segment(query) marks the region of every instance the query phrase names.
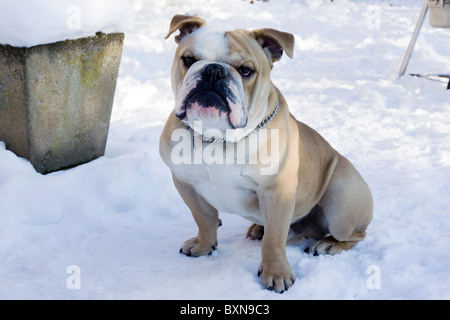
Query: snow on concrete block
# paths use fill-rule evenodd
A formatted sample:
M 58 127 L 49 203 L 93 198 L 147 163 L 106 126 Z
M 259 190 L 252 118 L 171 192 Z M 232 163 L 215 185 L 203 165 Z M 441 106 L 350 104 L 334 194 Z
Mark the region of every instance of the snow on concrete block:
M 104 155 L 124 38 L 123 33 L 113 33 L 109 34 L 97 33 L 96 36 L 41 45 L 25 48 L 0 45 L 0 141 L 4 141 L 8 149 L 29 160 L 38 172 L 47 173 L 85 163 Z

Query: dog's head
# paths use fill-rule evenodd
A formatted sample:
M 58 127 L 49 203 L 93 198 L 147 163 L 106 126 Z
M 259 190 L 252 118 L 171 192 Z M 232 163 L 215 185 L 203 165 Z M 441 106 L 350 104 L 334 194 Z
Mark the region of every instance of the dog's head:
M 266 116 L 268 109 L 275 107 L 267 105 L 269 93 L 271 88 L 270 72 L 274 62 L 280 60 L 284 50 L 292 59 L 294 44 L 294 38 L 292 34 L 270 29 L 260 29 L 251 31 L 243 30 L 226 31 L 207 25 L 204 20 L 196 16 L 177 15 L 172 18 L 169 31 L 166 38 L 176 31 L 181 32 L 174 38 L 178 45 L 172 68 L 172 87 L 176 98 L 175 115 L 193 128 L 193 121 L 202 121 L 203 131 L 212 128 L 222 130 L 244 128 L 253 129 Z

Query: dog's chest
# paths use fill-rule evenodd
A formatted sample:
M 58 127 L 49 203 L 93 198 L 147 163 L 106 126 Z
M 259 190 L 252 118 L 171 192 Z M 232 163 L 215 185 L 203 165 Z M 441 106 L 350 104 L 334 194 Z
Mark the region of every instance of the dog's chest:
M 255 223 L 263 224 L 263 223 L 255 190 L 257 186 L 248 171 L 248 167 L 244 165 L 236 165 L 216 164 L 208 165 L 187 165 L 176 172 L 178 177 L 192 185 L 199 194 L 211 205 L 219 211 L 237 214 L 246 218 Z

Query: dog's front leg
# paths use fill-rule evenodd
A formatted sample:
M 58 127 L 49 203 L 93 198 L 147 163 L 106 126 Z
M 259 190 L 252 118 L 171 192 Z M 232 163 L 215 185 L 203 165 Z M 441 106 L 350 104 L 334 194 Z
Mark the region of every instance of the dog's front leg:
M 295 194 L 282 194 L 269 190 L 259 195 L 259 202 L 264 218 L 264 236 L 262 240 L 262 260 L 257 274 L 262 276 L 262 282 L 264 287 L 270 290 L 274 290 L 280 294 L 292 286 L 296 278 L 287 260 L 286 253 L 286 242 L 289 229 L 293 214 L 295 202 Z
M 185 202 L 191 211 L 194 218 L 199 228 L 198 235 L 184 242 L 179 252 L 193 257 L 209 254 L 217 248 L 217 229 L 221 223 L 220 219 L 218 217 L 218 211 L 204 200 L 195 190 L 191 185 L 180 180 L 173 174 L 173 179 L 176 187 Z

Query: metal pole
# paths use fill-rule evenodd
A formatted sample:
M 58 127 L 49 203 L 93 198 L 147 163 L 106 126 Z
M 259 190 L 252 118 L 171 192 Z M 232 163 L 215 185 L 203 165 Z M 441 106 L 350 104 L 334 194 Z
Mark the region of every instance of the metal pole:
M 399 72 L 399 77 L 403 76 L 405 72 L 412 54 L 416 42 L 421 28 L 425 19 L 426 14 L 428 10 L 428 0 L 425 0 L 418 20 L 413 34 L 406 52 L 401 66 Z

